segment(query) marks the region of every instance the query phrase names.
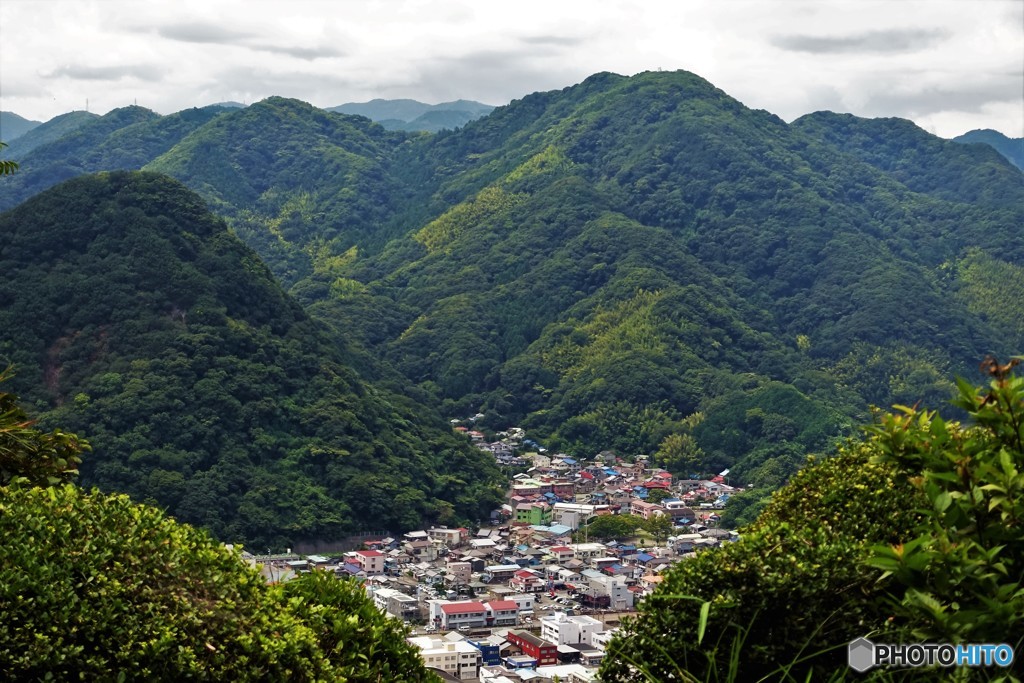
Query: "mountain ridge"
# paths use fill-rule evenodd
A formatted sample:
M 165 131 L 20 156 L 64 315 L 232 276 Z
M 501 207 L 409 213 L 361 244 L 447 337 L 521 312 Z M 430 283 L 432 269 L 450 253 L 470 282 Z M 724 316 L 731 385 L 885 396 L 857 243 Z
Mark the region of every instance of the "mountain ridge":
M 165 175 L 119 171 L 69 180 L 0 215 L 0 264 L 6 276 L 0 287 L 0 354 L 17 368 L 13 386 L 34 406 L 41 423 L 78 431 L 95 449 L 82 465 L 82 482 L 155 502 L 183 521 L 205 527 L 223 540 L 284 548 L 300 540 L 338 539 L 357 530 L 414 527 L 427 518 L 455 523 L 484 515 L 496 501 L 489 487 L 496 472 L 492 461 L 454 436 L 441 419 L 409 397 L 366 383 L 349 367 L 344 340 L 330 334 L 279 288 L 266 266 L 216 219 L 198 196 Z
M 979 355 L 1013 353 L 1022 344 L 1013 293 L 1024 255 L 1019 237 L 1021 174 L 992 152 L 942 141 L 908 122 L 819 113 L 788 124 L 770 112 L 749 109 L 700 76 L 685 72 L 649 72 L 630 77 L 601 72 L 565 89 L 528 95 L 458 129 L 425 136 L 386 131 L 375 123 L 276 97 L 205 122 L 146 166 L 189 182 L 266 261 L 307 310 L 347 340 L 358 371 L 420 393 L 450 416 L 485 412 L 483 426 L 499 429 L 518 422 L 552 446 L 583 455 L 605 449 L 649 453 L 681 474 L 730 468 L 751 484 L 775 486 L 799 465 L 803 452 L 827 449 L 852 423 L 867 420 L 867 404 L 946 397 L 952 372 L 968 373 Z M 670 436 L 694 432 L 699 449 L 688 454 L 669 452 Z M 688 426 L 697 412 L 719 430 Z M 987 272 L 1003 272 L 1005 284 L 994 287 Z

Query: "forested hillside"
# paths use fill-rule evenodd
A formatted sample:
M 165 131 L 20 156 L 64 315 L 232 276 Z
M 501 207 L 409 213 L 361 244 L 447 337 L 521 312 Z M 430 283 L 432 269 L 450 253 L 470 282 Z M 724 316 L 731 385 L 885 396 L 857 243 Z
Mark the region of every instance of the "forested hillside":
M 13 112 L 0 111 L 0 141 L 9 142 L 23 135 L 39 125 L 42 122 L 27 119 Z
M 1010 138 L 997 131 L 986 129 L 984 130 L 973 130 L 954 138 L 954 142 L 969 144 L 979 143 L 988 145 L 995 149 L 1018 168 L 1024 169 L 1024 138 Z
M 412 379 L 434 390 L 456 412 L 482 407 L 494 426 L 519 421 L 579 455 L 610 447 L 623 451 L 652 452 L 677 471 L 711 470 L 738 463 L 735 474 L 756 484 L 780 481 L 811 451 L 843 432 L 849 416 L 864 420 L 866 405 L 926 397 L 940 404 L 949 394 L 949 372 L 964 372 L 986 351 L 1006 353 L 1021 347 L 1019 328 L 992 318 L 994 291 L 980 282 L 993 267 L 1020 274 L 1023 176 L 995 154 L 943 142 L 904 122 L 876 122 L 818 114 L 791 126 L 763 111 L 751 111 L 695 75 L 651 72 L 630 79 L 603 73 L 564 91 L 530 95 L 455 133 L 416 142 L 400 151 L 407 181 L 431 188 L 427 216 L 408 221 L 415 228 L 378 254 L 351 263 L 352 283 L 313 310 L 374 334 L 365 339 Z M 397 301 L 401 318 L 390 328 L 360 316 Z M 682 419 L 697 410 L 705 421 Z
M 73 111 L 56 117 L 35 127 L 10 143 L 9 149 L 4 150 L 3 155 L 8 158 L 22 159 L 35 148 L 66 136 L 82 125 L 98 118 L 98 115 L 83 111 Z
M 164 117 L 118 128 L 135 146 L 98 139 L 85 144 L 95 151 L 86 171 L 122 159 L 174 176 L 199 193 L 310 313 L 348 343 L 349 359 L 364 377 L 382 378 L 440 408 L 447 418 L 483 411 L 485 428 L 522 425 L 546 445 L 586 456 L 607 448 L 627 453 L 647 452 L 678 474 L 733 468 L 735 481 L 772 487 L 786 479 L 809 451 L 824 451 L 868 415 L 867 406 L 921 400 L 941 406 L 951 394 L 950 376 L 972 373 L 979 356 L 1019 352 L 1024 342 L 1024 239 L 1024 174 L 988 148 L 946 142 L 902 120 L 868 120 L 820 111 L 788 124 L 768 112 L 749 109 L 706 81 L 687 72 L 658 72 L 626 77 L 603 73 L 563 90 L 528 95 L 456 130 L 431 135 L 390 132 L 364 118 L 327 112 L 294 100 L 274 98 L 166 133 L 160 145 L 140 145 L 137 125 L 171 131 Z M 25 181 L 0 190 L 0 201 L 13 202 L 28 182 L 42 147 L 23 159 Z
M 177 177 L 204 196 L 214 210 L 228 218 L 235 232 L 259 252 L 287 287 L 315 273 L 333 274 L 350 255 L 345 254 L 352 246 L 381 241 L 394 211 L 406 198 L 408 190 L 392 178 L 389 168 L 393 151 L 407 139 L 403 133 L 390 133 L 367 119 L 328 112 L 298 101 L 275 97 L 233 112 L 206 125 L 148 164 L 145 168 Z
M 0 217 L 0 358 L 17 368 L 13 384 L 46 425 L 58 425 L 90 439 L 94 451 L 83 465 L 82 482 L 160 504 L 180 520 L 206 527 L 223 540 L 243 540 L 258 548 L 287 546 L 301 539 L 336 539 L 359 529 L 409 528 L 430 520 L 452 523 L 482 515 L 494 505 L 493 463 L 454 437 L 439 418 L 414 400 L 416 391 L 393 394 L 362 382 L 348 366 L 344 340 L 328 333 L 281 290 L 264 264 L 208 211 L 200 198 L 164 175 L 119 172 L 79 178 L 53 188 Z
M 206 123 L 226 110 L 220 107 L 187 110 L 163 117 L 142 107 L 132 106 L 114 110 L 101 117 L 81 112 L 74 112 L 41 125 L 19 140 L 7 150 L 7 157 L 19 160 L 20 172 L 0 183 L 0 210 L 11 208 L 25 199 L 61 181 L 86 173 L 107 170 L 136 170 L 177 143 L 190 131 Z

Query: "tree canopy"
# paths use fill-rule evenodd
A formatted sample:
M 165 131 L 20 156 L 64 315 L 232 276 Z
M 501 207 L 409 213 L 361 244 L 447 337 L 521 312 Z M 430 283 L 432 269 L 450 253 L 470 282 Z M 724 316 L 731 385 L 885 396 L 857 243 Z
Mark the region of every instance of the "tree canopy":
M 0 671 L 16 680 L 170 680 L 433 681 L 413 647 L 405 643 L 406 627 L 376 610 L 359 584 L 318 571 L 283 585 L 267 585 L 257 569 L 244 563 L 238 552 L 214 540 L 205 532 L 177 522 L 158 509 L 132 502 L 128 496 L 86 491 L 55 479 L 72 475 L 66 466 L 85 445 L 72 435 L 44 434 L 21 421 L 20 409 L 9 394 L 0 392 L 0 441 L 7 478 L 0 490 L 0 646 Z
M 956 403 L 970 419 L 965 423 L 947 421 L 931 411 L 909 407 L 880 417 L 861 440 L 849 442 L 836 457 L 811 463 L 775 494 L 755 523 L 743 530 L 741 540 L 676 565 L 610 646 L 600 674 L 605 681 L 704 680 L 713 672 L 730 672 L 742 679 L 783 680 L 825 679 L 846 666 L 846 644 L 863 635 L 881 642 L 1004 642 L 1019 649 L 1024 618 L 1024 528 L 1020 526 L 1024 461 L 1024 380 L 1011 372 L 1015 362 L 1003 366 L 990 359 L 983 366 L 992 381 L 980 389 L 961 380 Z M 1000 675 L 999 671 L 963 670 L 964 680 Z M 1023 664 L 1015 662 L 1013 672 L 1019 675 Z

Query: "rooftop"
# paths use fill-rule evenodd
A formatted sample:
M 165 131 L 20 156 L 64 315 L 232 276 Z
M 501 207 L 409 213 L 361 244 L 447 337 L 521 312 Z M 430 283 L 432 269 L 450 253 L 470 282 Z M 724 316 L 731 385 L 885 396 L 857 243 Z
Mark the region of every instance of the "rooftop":
M 477 602 L 461 602 L 457 603 L 449 603 L 441 606 L 441 610 L 448 615 L 458 614 L 483 613 L 485 610 L 483 603 Z

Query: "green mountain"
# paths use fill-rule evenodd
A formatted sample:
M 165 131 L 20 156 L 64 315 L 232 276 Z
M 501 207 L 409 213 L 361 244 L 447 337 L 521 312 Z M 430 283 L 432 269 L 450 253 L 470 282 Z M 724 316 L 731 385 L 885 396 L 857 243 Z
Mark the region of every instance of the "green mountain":
M 199 129 L 145 167 L 177 177 L 204 196 L 216 212 L 227 217 L 234 231 L 259 252 L 287 287 L 315 273 L 328 274 L 338 269 L 352 246 L 383 241 L 396 204 L 410 193 L 390 175 L 392 151 L 406 140 L 406 135 L 388 132 L 368 120 L 321 110 L 299 101 L 275 97 L 229 113 Z
M 850 416 L 864 419 L 866 403 L 948 394 L 947 368 L 966 373 L 984 352 L 1018 352 L 1024 337 L 980 310 L 997 308 L 980 282 L 988 266 L 971 266 L 975 259 L 1019 274 L 1024 245 L 1020 239 L 1022 175 L 993 155 L 951 145 L 906 124 L 819 117 L 789 125 L 767 112 L 750 110 L 697 76 L 684 73 L 650 73 L 628 78 L 603 73 L 565 91 L 529 95 L 456 132 L 414 142 L 401 149 L 395 166 L 429 195 L 406 236 L 348 265 L 352 284 L 313 308 L 324 319 L 343 320 L 338 329 L 368 330 L 365 340 L 412 380 L 435 392 L 454 414 L 482 409 L 495 427 L 516 421 L 575 453 L 589 454 L 610 446 L 626 452 L 659 452 L 663 461 L 706 470 L 741 462 L 738 474 L 776 479 L 843 430 Z M 692 431 L 700 448 L 688 454 L 673 452 L 668 436 Z M 883 146 L 850 139 L 856 131 L 882 135 L 894 128 L 902 134 Z M 359 316 L 386 307 L 399 315 L 385 324 Z M 703 426 L 687 428 L 684 415 L 702 413 Z
M 13 112 L 0 111 L 0 141 L 8 143 L 30 131 L 41 124 L 41 122 L 27 119 Z
M 221 107 L 185 110 L 168 116 L 161 116 L 141 107 L 132 106 L 113 110 L 104 116 L 85 121 L 71 130 L 45 144 L 34 147 L 23 156 L 13 157 L 24 150 L 11 145 L 11 156 L 19 161 L 20 171 L 0 185 L 0 210 L 11 208 L 25 199 L 63 180 L 87 173 L 105 170 L 136 170 L 175 145 L 187 134 L 227 111 Z
M 970 131 L 953 139 L 953 143 L 972 144 L 979 143 L 988 145 L 996 150 L 1019 169 L 1024 169 L 1024 138 L 1010 138 L 999 132 L 989 129 L 980 129 Z
M 1024 204 L 1024 188 L 1020 171 L 992 147 L 960 144 L 931 135 L 911 122 L 903 119 L 865 119 L 846 114 L 819 112 L 799 118 L 792 123 L 794 127 L 832 145 L 891 176 L 912 191 L 956 202 L 967 202 L 1012 207 Z
M 1024 345 L 1024 242 L 1024 176 L 989 149 L 941 140 L 903 120 L 867 120 L 821 111 L 788 124 L 766 111 L 751 110 L 693 73 L 659 72 L 627 77 L 600 73 L 573 87 L 523 97 L 459 128 L 427 136 L 388 131 L 375 123 L 276 97 L 199 124 L 144 167 L 179 178 L 200 194 L 259 255 L 309 313 L 348 342 L 348 359 L 364 377 L 425 396 L 450 418 L 483 411 L 485 427 L 525 426 L 546 445 L 586 456 L 609 447 L 625 453 L 647 453 L 679 473 L 732 468 L 737 481 L 768 486 L 783 481 L 809 451 L 826 450 L 854 424 L 868 420 L 868 406 L 920 399 L 942 406 L 955 373 L 970 375 L 983 353 L 1018 354 Z
M 393 130 L 437 132 L 441 130 L 458 128 L 473 120 L 487 115 L 493 110 L 493 106 L 469 100 L 459 100 L 432 105 L 409 99 L 386 100 L 377 99 L 362 103 L 347 103 L 327 110 L 345 114 L 364 116 L 382 125 L 389 130 Z
M 14 159 L 21 159 L 34 149 L 69 134 L 82 125 L 99 118 L 98 115 L 82 111 L 74 111 L 56 117 L 31 129 L 13 141 L 5 152 L 4 157 Z
M 82 467 L 82 483 L 131 494 L 138 501 L 154 501 L 182 521 L 206 527 L 223 540 L 241 539 L 257 548 L 288 546 L 299 540 L 339 538 L 356 530 L 407 529 L 427 521 L 456 522 L 479 516 L 495 504 L 493 460 L 454 437 L 444 422 L 416 401 L 416 390 L 395 393 L 361 381 L 349 367 L 344 341 L 310 318 L 278 285 L 260 260 L 207 211 L 201 199 L 173 180 L 154 174 L 118 172 L 78 178 L 50 189 L 0 217 L 0 358 L 16 367 L 15 388 L 38 413 L 43 425 L 58 425 L 88 438 L 94 447 Z

